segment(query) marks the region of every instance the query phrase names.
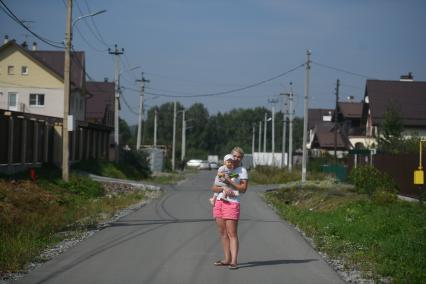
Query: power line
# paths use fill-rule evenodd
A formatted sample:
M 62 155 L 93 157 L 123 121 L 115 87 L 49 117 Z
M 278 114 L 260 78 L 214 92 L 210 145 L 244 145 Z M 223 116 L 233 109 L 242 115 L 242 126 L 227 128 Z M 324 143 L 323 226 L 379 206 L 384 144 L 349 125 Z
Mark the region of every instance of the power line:
M 287 71 L 281 73 L 268 79 L 263 80 L 246 86 L 244 87 L 236 88 L 224 91 L 203 94 L 183 95 L 177 95 L 165 94 L 149 92 L 146 92 L 146 94 L 163 97 L 181 98 L 202 97 L 206 97 L 224 95 L 232 93 L 238 92 L 252 88 L 253 88 L 271 81 L 275 80 L 288 74 L 304 66 L 306 64 L 301 64 Z M 131 88 L 126 88 L 130 90 L 136 90 Z
M 41 36 L 34 32 L 23 23 L 8 7 L 3 1 L 4 0 L 0 0 L 0 5 L 1 3 L 0 9 L 9 17 L 29 32 L 34 36 L 45 43 L 53 47 L 59 48 L 62 49 L 65 47 L 58 44 L 63 44 L 63 42 L 58 42 L 50 40 Z
M 313 61 L 310 62 L 321 67 L 327 68 L 330 69 L 340 72 L 355 76 L 356 76 L 368 79 L 375 79 L 370 76 L 357 73 L 350 71 L 349 71 L 335 67 L 320 63 Z
M 90 17 L 91 20 L 96 32 L 99 36 L 101 42 L 107 47 L 111 46 L 111 44 L 108 44 L 104 39 L 97 26 L 94 18 L 92 17 Z M 84 0 L 84 1 L 89 12 L 90 14 L 91 12 L 91 10 L 87 1 L 88 0 Z

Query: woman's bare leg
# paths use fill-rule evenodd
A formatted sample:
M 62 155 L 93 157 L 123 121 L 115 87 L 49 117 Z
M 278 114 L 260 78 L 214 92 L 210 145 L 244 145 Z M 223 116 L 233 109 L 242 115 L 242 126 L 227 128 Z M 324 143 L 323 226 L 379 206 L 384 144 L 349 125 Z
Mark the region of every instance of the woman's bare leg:
M 231 264 L 237 264 L 238 251 L 239 247 L 238 232 L 237 230 L 238 226 L 238 220 L 231 220 L 227 219 L 229 220 L 225 220 L 226 227 L 226 231 L 229 239 L 229 246 L 231 257 Z
M 220 236 L 223 248 L 224 254 L 224 258 L 223 262 L 225 263 L 229 263 L 232 261 L 231 260 L 230 239 L 229 239 L 227 230 L 225 222 L 225 220 L 221 218 L 216 218 L 216 222 Z

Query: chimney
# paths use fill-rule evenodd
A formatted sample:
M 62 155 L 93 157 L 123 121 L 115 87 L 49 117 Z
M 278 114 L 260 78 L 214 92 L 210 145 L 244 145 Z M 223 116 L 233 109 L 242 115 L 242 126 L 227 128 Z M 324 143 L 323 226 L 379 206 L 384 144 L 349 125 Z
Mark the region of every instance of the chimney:
M 4 36 L 4 40 L 3 44 L 7 44 L 9 42 L 9 38 L 8 35 L 6 35 Z
M 104 82 L 108 82 L 108 77 L 104 77 Z
M 35 42 L 33 42 L 32 49 L 32 51 L 36 51 L 37 49 L 37 43 Z
M 24 49 L 28 49 L 28 45 L 26 41 L 24 41 L 21 45 Z
M 412 72 L 409 72 L 408 75 L 401 75 L 400 77 L 400 81 L 408 82 L 412 82 L 414 81 L 413 77 Z

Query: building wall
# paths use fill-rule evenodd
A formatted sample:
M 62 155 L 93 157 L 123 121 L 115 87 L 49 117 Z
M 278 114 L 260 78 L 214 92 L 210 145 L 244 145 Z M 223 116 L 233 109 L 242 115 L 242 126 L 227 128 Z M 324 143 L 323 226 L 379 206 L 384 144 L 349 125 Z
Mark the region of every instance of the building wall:
M 12 47 L 0 53 L 0 81 L 2 85 L 17 87 L 50 88 L 56 89 L 63 88 L 63 81 L 42 67 L 37 63 L 22 53 L 17 49 Z M 21 66 L 28 66 L 28 75 L 21 75 Z M 8 75 L 8 66 L 14 66 L 15 71 L 14 75 Z
M 4 109 L 8 109 L 8 92 L 17 92 L 17 109 L 13 109 L 16 111 L 58 117 L 63 117 L 64 110 L 63 103 L 64 86 L 62 79 L 52 73 L 21 52 L 16 47 L 12 47 L 0 53 L 0 108 Z M 72 90 L 69 101 L 70 109 L 70 114 L 74 114 L 74 120 L 85 120 L 85 100 L 83 95 L 77 90 Z M 44 94 L 44 106 L 30 106 L 30 94 Z M 28 74 L 21 74 L 22 65 L 28 67 Z M 8 72 L 8 66 L 14 66 L 14 74 L 10 75 Z

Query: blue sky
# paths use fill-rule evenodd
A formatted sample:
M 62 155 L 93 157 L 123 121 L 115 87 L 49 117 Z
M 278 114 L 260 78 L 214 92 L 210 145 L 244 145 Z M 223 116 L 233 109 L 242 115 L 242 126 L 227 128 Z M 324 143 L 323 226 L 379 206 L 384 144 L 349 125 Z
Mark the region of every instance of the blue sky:
M 107 13 L 78 22 L 74 31 L 73 44 L 75 50 L 85 50 L 87 71 L 94 80 L 114 79 L 114 60 L 106 49 L 116 44 L 125 50 L 121 59 L 122 71 L 140 65 L 140 69 L 123 73 L 124 96 L 129 107 L 123 103 L 120 115 L 131 124 L 136 123 L 139 98 L 135 81 L 143 70 L 150 81 L 146 92 L 174 95 L 203 94 L 215 93 L 242 87 L 271 78 L 306 62 L 306 49 L 312 50 L 312 59 L 316 64 L 312 64 L 309 107 L 314 108 L 332 108 L 334 103 L 334 90 L 337 78 L 341 81 L 340 93 L 342 100 L 353 95 L 358 102 L 362 99 L 366 78 L 398 80 L 400 75 L 412 72 L 416 81 L 426 81 L 426 0 L 364 0 L 354 1 L 330 0 L 324 1 L 286 0 L 151 0 L 147 1 L 135 0 L 116 1 L 110 0 L 74 0 L 73 18 L 99 10 L 106 9 Z M 289 91 L 289 82 L 293 82 L 296 104 L 296 114 L 302 117 L 305 70 L 301 67 L 295 71 L 262 85 L 239 92 L 218 96 L 175 99 L 187 107 L 196 102 L 202 102 L 212 114 L 229 111 L 234 108 L 272 107 L 267 100 Z M 2 0 L 19 18 L 30 21 L 31 30 L 53 41 L 62 41 L 65 33 L 65 0 Z M 0 35 L 23 41 L 27 32 L 0 11 Z M 173 100 L 175 98 L 146 95 L 147 108 Z M 37 40 L 40 49 L 54 49 Z M 355 75 L 328 68 L 323 65 L 349 71 Z M 30 36 L 29 42 L 36 40 Z

